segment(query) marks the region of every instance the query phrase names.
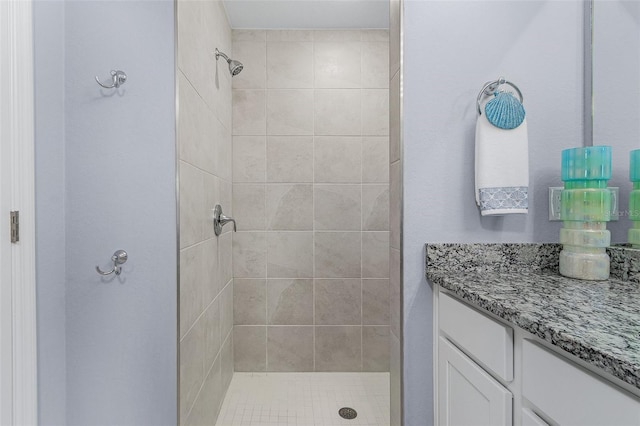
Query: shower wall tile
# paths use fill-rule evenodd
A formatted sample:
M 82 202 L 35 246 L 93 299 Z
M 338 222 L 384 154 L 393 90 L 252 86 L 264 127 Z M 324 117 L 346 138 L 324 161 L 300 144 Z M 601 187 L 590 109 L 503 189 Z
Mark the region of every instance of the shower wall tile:
M 267 278 L 313 278 L 313 232 L 271 232 L 267 234 Z
M 357 185 L 316 185 L 314 193 L 314 221 L 316 230 L 352 230 L 357 231 L 361 230 L 362 185 Z
M 245 90 L 237 89 L 233 91 L 233 135 L 266 135 L 266 117 L 265 113 L 266 107 L 266 94 L 265 90 Z
M 180 405 L 179 424 L 209 424 L 214 423 L 233 372 L 232 364 L 233 340 L 228 337 L 233 326 L 232 235 L 228 226 L 220 237 L 215 236 L 211 218 L 214 205 L 221 204 L 226 214 L 233 215 L 232 202 L 232 80 L 225 61 L 216 61 L 212 54 L 216 47 L 232 56 L 231 29 L 221 2 L 202 2 L 178 1 L 177 30 L 179 35 L 177 80 L 180 106 L 178 125 L 180 240 Z M 226 359 L 223 382 L 222 377 L 222 354 Z M 254 70 L 260 65 L 251 61 Z M 253 74 L 250 69 L 245 78 Z M 265 169 L 263 156 L 263 175 Z
M 382 342 L 389 339 L 389 158 L 389 35 L 387 30 L 286 30 L 242 31 L 233 31 L 233 57 L 245 63 L 244 72 L 233 79 L 233 185 L 233 210 L 229 210 L 238 222 L 239 232 L 233 234 L 233 272 L 235 291 L 234 359 L 236 369 L 255 371 L 381 371 L 388 369 L 388 344 L 385 352 Z M 220 197 L 224 197 L 226 178 L 218 181 Z M 219 72 L 225 63 L 217 63 Z
M 313 185 L 309 184 L 267 184 L 266 209 L 267 229 L 272 230 L 313 230 Z
M 266 136 L 233 136 L 233 183 L 265 182 L 266 173 Z
M 315 324 L 320 325 L 361 325 L 361 300 L 362 288 L 360 279 L 316 279 L 314 283 L 315 287 Z
M 362 104 L 362 135 L 389 135 L 389 93 L 388 89 L 363 89 L 361 94 Z
M 237 223 L 237 229 L 241 231 L 256 230 L 264 230 L 266 226 L 265 217 L 265 197 L 266 189 L 264 184 L 233 184 L 233 205 L 235 209 L 234 217 Z
M 270 30 L 266 32 L 267 41 L 297 41 L 310 42 L 314 39 L 312 30 Z
M 400 263 L 400 250 L 391 247 L 390 252 L 390 277 L 389 281 L 390 287 L 389 291 L 390 303 L 390 324 L 392 333 L 397 337 L 400 337 L 401 323 L 401 286 Z
M 314 326 L 269 326 L 267 329 L 267 371 L 290 372 L 314 371 Z
M 359 108 L 361 101 L 361 89 L 316 89 L 314 102 L 315 110 L 315 135 L 361 135 L 361 112 Z
M 268 91 L 267 96 L 267 135 L 313 135 L 314 120 L 313 101 L 314 91 L 310 89 L 273 89 Z
M 362 231 L 388 231 L 389 227 L 389 185 L 362 185 Z
M 222 345 L 221 352 L 221 360 L 222 388 L 227 389 L 232 379 L 234 370 L 234 361 L 233 338 L 233 333 L 229 333 L 224 341 Z
M 361 371 L 362 367 L 361 356 L 361 326 L 317 326 L 315 332 L 315 367 L 316 371 Z
M 266 325 L 266 311 L 265 307 L 266 299 L 266 279 L 234 279 L 234 315 L 233 317 L 235 325 Z
M 396 73 L 392 78 L 390 83 L 389 106 L 389 129 L 390 139 L 389 143 L 390 147 L 390 163 L 392 164 L 400 159 L 401 144 L 400 137 L 401 110 L 400 107 L 400 74 Z
M 362 138 L 362 183 L 389 183 L 389 137 L 366 136 Z
M 389 293 L 389 279 L 362 279 L 362 321 L 363 325 L 389 325 L 390 304 Z
M 362 161 L 361 157 L 362 137 L 314 137 L 314 159 L 315 183 L 361 183 L 361 179 Z
M 322 278 L 361 278 L 361 232 L 315 232 L 315 277 Z
M 389 365 L 390 339 L 388 326 L 362 326 L 362 339 L 363 365 L 362 367 L 363 371 L 376 371 L 378 372 L 389 371 Z
M 232 89 L 264 89 L 266 86 L 266 43 L 263 39 L 262 41 L 235 41 L 233 44 L 233 53 L 225 52 L 234 59 L 242 62 L 244 67 L 241 73 L 232 78 Z M 224 58 L 219 58 L 221 64 Z
M 268 42 L 266 71 L 267 87 L 277 89 L 293 88 L 292 89 L 306 88 L 310 89 L 314 87 L 314 72 L 313 43 L 302 41 L 272 41 Z
M 266 278 L 267 255 L 266 240 L 266 232 L 238 232 L 233 234 L 233 274 L 235 278 Z
M 356 42 L 316 42 L 314 48 L 314 64 L 315 88 L 361 88 L 361 44 L 359 40 Z
M 389 278 L 389 232 L 362 232 L 362 274 L 363 278 Z
M 268 324 L 273 325 L 312 325 L 314 322 L 314 288 L 312 279 L 269 279 L 267 282 L 267 316 Z
M 243 326 L 239 325 L 234 327 L 233 331 L 234 353 L 234 367 L 235 371 L 253 371 L 255 372 L 266 371 L 266 326 Z
M 284 183 L 293 182 L 313 182 L 313 151 L 314 141 L 312 136 L 271 136 L 267 138 L 267 182 L 280 182 Z

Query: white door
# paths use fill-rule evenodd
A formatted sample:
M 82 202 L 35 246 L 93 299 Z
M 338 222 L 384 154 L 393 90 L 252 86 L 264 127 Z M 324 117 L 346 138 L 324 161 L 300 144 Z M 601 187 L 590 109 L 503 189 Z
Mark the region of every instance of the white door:
M 37 421 L 36 370 L 35 279 L 33 130 L 33 75 L 31 2 L 19 0 L 0 1 L 0 424 L 35 425 Z M 18 241 L 12 242 L 9 218 L 11 211 L 19 211 L 21 230 Z
M 512 394 L 505 388 L 446 339 L 440 336 L 438 352 L 438 394 L 439 414 L 438 425 L 443 426 L 508 426 L 512 424 Z

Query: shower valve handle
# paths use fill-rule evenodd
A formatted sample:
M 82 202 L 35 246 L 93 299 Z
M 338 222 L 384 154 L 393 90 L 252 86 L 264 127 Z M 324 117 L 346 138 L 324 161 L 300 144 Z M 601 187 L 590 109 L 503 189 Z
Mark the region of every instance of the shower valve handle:
M 235 220 L 233 218 L 223 215 L 222 208 L 219 204 L 214 207 L 214 216 L 213 218 L 215 235 L 218 236 L 222 233 L 222 229 L 225 224 L 231 222 L 233 223 L 233 229 L 235 233 L 237 231 L 236 224 Z

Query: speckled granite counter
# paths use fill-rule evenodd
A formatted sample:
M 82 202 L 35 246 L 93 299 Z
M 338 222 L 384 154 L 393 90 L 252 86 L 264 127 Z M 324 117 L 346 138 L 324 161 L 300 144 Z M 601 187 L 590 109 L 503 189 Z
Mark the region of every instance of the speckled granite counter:
M 640 251 L 619 249 L 611 251 L 613 279 L 599 282 L 577 280 L 563 277 L 558 274 L 558 256 L 561 246 L 557 244 L 427 244 L 426 277 L 466 301 L 499 317 L 545 340 L 571 354 L 640 389 L 640 289 L 638 269 L 640 262 Z

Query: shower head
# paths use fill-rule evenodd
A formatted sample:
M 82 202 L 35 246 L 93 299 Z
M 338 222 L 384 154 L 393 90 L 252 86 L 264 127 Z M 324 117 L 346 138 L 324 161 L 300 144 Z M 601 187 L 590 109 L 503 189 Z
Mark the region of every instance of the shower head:
M 227 61 L 231 75 L 234 76 L 238 75 L 243 69 L 243 65 L 241 62 L 232 59 L 222 52 L 221 52 L 216 48 L 215 52 L 216 60 L 218 60 L 220 56 L 221 57 L 222 57 Z

